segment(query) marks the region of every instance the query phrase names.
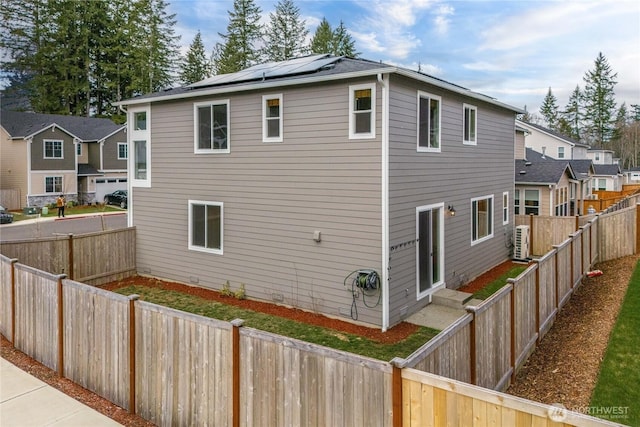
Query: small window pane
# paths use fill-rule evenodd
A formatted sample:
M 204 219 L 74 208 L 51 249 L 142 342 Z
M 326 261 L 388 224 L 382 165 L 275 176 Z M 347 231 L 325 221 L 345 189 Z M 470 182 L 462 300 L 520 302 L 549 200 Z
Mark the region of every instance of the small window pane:
M 192 205 L 192 245 L 197 246 L 205 247 L 206 239 L 205 240 L 206 234 L 205 235 L 206 226 L 206 218 L 205 214 L 206 210 L 206 206 L 202 205 Z
M 364 111 L 371 110 L 371 89 L 363 89 L 361 90 L 356 90 L 354 93 L 355 99 L 354 110 L 359 111 Z
M 211 109 L 210 105 L 205 107 L 198 107 L 198 124 L 199 128 L 198 149 L 211 149 Z
M 439 148 L 439 101 L 432 99 L 430 101 L 429 119 L 430 123 L 430 146 L 433 148 Z
M 147 129 L 146 116 L 146 112 L 137 112 L 135 113 L 134 114 L 134 130 L 145 130 Z
M 227 149 L 227 108 L 226 104 L 213 105 L 213 136 L 214 142 L 213 149 Z
M 134 173 L 135 179 L 147 179 L 147 165 L 146 140 L 139 140 L 134 142 L 135 152 L 135 156 L 134 161 L 135 163 L 134 168 Z
M 221 215 L 220 206 L 209 205 L 207 208 L 207 242 L 206 247 L 212 249 L 221 249 Z
M 271 120 L 267 120 L 267 137 L 271 138 L 275 138 L 279 137 L 279 130 L 280 124 L 279 119 L 269 119 Z
M 367 133 L 371 132 L 371 115 L 369 111 L 364 113 L 355 113 L 355 133 Z

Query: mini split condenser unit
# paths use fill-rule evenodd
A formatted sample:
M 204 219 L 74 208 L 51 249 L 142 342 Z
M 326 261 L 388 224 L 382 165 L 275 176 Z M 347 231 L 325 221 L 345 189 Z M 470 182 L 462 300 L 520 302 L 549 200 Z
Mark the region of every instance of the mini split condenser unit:
M 525 260 L 529 258 L 530 250 L 530 230 L 529 226 L 525 225 L 520 225 L 515 228 L 514 243 L 514 258 L 518 260 Z

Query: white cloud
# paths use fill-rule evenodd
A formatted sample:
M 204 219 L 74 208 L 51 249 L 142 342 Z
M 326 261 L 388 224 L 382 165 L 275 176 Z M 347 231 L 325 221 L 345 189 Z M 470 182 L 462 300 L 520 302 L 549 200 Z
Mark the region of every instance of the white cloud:
M 436 33 L 441 36 L 447 34 L 449 30 L 449 25 L 451 21 L 449 17 L 454 14 L 455 11 L 454 8 L 448 5 L 440 5 L 434 12 L 435 17 L 434 20 L 434 24 Z

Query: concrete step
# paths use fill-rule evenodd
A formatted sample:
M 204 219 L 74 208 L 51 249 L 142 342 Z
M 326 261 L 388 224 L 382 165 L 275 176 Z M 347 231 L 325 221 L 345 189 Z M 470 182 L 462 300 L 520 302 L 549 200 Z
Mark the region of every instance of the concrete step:
M 460 309 L 464 308 L 464 306 L 468 304 L 468 301 L 472 300 L 472 294 L 458 291 L 446 288 L 444 288 L 435 292 L 432 297 L 432 303 L 434 304 Z

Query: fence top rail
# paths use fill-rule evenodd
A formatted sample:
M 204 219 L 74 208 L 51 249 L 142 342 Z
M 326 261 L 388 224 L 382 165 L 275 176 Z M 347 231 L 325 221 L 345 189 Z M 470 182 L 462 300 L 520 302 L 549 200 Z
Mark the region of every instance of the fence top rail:
M 453 392 L 457 394 L 506 408 L 526 413 L 547 419 L 550 411 L 554 409 L 553 406 L 528 400 L 515 396 L 440 376 L 408 368 L 402 370 L 402 378 L 440 389 Z M 566 410 L 565 412 L 564 425 L 587 426 L 621 426 L 619 424 L 580 413 Z
M 58 241 L 64 241 L 68 240 L 70 234 L 55 234 L 50 236 L 44 237 L 39 237 L 26 239 L 5 241 L 0 241 L 0 245 L 4 246 L 7 245 L 19 244 L 32 243 L 53 242 Z
M 606 217 L 620 215 L 624 214 L 630 211 L 632 211 L 636 209 L 635 205 L 611 211 L 604 212 L 598 215 L 599 216 Z
M 557 252 L 557 250 L 554 245 L 553 249 L 552 249 L 539 258 L 533 259 L 533 262 L 538 263 L 543 263 L 547 261 L 554 256 Z M 568 242 L 572 239 L 567 239 L 567 243 Z
M 0 254 L 0 262 L 3 263 L 12 264 L 10 263 L 15 263 L 19 260 L 15 258 L 10 258 L 2 254 Z
M 121 233 L 132 232 L 136 230 L 135 226 L 130 227 L 115 229 L 100 231 L 93 232 L 75 235 L 73 234 L 74 240 L 89 238 L 97 236 L 102 236 L 112 234 L 117 234 Z
M 557 251 L 555 252 L 559 252 L 568 247 L 569 247 L 570 244 L 572 240 L 571 238 L 567 238 L 566 240 L 557 245 L 553 245 L 553 248 Z
M 420 361 L 437 349 L 445 341 L 461 329 L 471 323 L 473 316 L 471 313 L 467 313 L 459 318 L 414 352 L 403 361 L 402 367 L 413 367 Z
M 99 295 L 118 302 L 129 302 L 129 297 L 110 291 L 92 286 L 86 284 L 81 282 L 74 281 L 66 278 L 63 282 L 63 287 L 67 287 L 79 290 L 83 292 L 88 293 Z
M 205 324 L 219 329 L 229 330 L 233 329 L 231 323 L 220 320 L 186 312 L 179 310 L 140 300 L 136 300 L 135 303 L 138 308 L 151 312 L 163 314 L 174 317 L 179 318 L 197 323 Z
M 492 306 L 502 300 L 503 296 L 511 292 L 513 288 L 513 284 L 507 281 L 505 286 L 501 288 L 492 295 L 477 306 L 466 306 L 467 311 L 471 311 L 477 314 L 482 313 L 487 310 Z
M 45 278 L 50 280 L 55 281 L 66 278 L 68 276 L 65 274 L 54 274 L 46 272 L 30 266 L 24 265 L 26 264 L 15 263 L 15 267 L 16 271 L 24 271 L 39 277 Z
M 322 357 L 329 358 L 347 363 L 381 371 L 385 373 L 392 373 L 392 367 L 390 363 L 334 349 L 311 343 L 306 342 L 293 338 L 287 337 L 248 327 L 242 327 L 239 331 L 241 336 L 257 339 L 281 345 L 288 348 L 292 348 L 310 353 L 313 353 Z

